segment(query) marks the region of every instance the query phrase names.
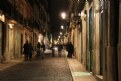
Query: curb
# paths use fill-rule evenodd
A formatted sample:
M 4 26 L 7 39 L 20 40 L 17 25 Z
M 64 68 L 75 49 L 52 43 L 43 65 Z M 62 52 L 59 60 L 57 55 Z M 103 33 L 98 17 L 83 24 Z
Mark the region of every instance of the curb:
M 72 73 L 71 67 L 68 61 L 68 60 L 67 56 L 66 58 L 68 65 L 69 69 L 71 73 L 72 80 L 75 81 L 73 76 Z

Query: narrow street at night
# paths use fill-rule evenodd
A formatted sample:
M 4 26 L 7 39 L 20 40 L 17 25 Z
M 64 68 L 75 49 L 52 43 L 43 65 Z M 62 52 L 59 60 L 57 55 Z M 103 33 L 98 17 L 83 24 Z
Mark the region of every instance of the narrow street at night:
M 74 57 L 72 58 L 67 58 L 66 55 L 61 56 L 63 57 L 59 57 L 58 58 L 57 53 L 55 57 L 52 57 L 50 53 L 46 53 L 48 54 L 45 54 L 45 58 L 43 59 L 40 58 L 42 57 L 36 57 L 35 55 L 31 61 L 24 61 L 23 58 L 19 60 L 14 60 L 8 63 L 2 64 L 3 67 L 0 67 L 0 81 L 96 81 L 96 80 L 92 75 L 90 72 L 87 72 L 83 65 L 75 58 Z
M 121 0 L 0 0 L 0 81 L 121 81 Z
M 61 58 L 56 57 L 52 58 L 53 57 L 45 57 L 45 59 L 42 59 L 35 57 L 31 60 L 33 61 L 24 61 L 9 68 L 5 69 L 1 71 L 0 72 L 0 81 L 73 81 L 72 79 L 71 72 L 69 68 L 69 65 L 68 65 L 66 57 L 59 57 Z

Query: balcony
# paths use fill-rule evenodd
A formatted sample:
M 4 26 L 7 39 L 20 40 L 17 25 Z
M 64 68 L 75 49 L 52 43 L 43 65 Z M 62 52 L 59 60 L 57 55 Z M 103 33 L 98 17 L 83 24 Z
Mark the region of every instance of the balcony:
M 6 0 L 2 0 L 0 3 L 0 8 L 4 13 L 4 14 L 10 18 L 10 19 L 14 19 L 15 20 L 21 24 L 23 25 L 24 24 L 24 20 L 25 20 L 21 14 L 16 10 L 14 6 L 13 6 Z

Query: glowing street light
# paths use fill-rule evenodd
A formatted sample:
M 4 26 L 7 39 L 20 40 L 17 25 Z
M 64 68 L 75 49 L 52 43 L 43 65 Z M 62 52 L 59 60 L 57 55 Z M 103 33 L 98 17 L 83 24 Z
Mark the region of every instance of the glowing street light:
M 61 37 L 59 36 L 58 36 L 59 38 Z
M 81 16 L 81 13 L 78 13 L 78 16 Z
M 62 32 L 60 32 L 60 35 L 62 35 Z
M 62 11 L 61 16 L 64 20 L 66 17 L 66 16 L 65 12 L 63 12 Z
M 13 28 L 14 24 L 10 24 L 12 23 L 8 24 L 11 29 Z
M 62 24 L 61 29 L 64 29 L 63 25 Z

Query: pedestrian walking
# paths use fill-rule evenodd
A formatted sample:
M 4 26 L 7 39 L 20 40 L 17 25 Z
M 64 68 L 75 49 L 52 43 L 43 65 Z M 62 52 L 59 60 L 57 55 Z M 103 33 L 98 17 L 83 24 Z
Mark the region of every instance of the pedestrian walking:
M 41 45 L 41 54 L 43 60 L 44 58 L 45 46 L 44 42 L 42 42 Z
M 63 45 L 62 44 L 58 44 L 58 57 L 61 57 L 61 52 L 63 48 Z
M 33 46 L 32 48 L 32 43 L 29 43 L 29 58 L 30 62 L 32 58 Z
M 54 46 L 53 42 L 51 47 L 52 53 L 52 57 L 54 57 Z
M 41 45 L 39 41 L 37 44 L 37 56 L 41 55 L 40 54 L 40 51 Z
M 72 57 L 73 52 L 74 54 L 74 47 L 72 43 L 70 42 L 69 41 L 66 45 L 66 48 L 68 53 L 67 57 L 73 58 Z
M 24 52 L 22 53 L 24 53 L 25 61 L 28 60 L 29 54 L 29 45 L 27 40 L 23 47 L 24 48 Z

